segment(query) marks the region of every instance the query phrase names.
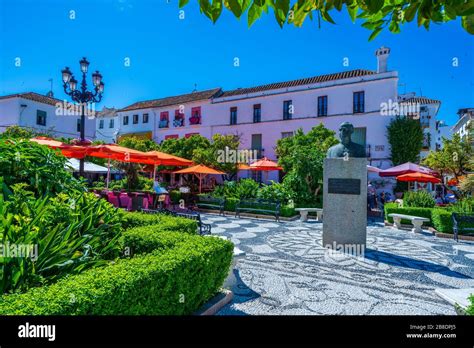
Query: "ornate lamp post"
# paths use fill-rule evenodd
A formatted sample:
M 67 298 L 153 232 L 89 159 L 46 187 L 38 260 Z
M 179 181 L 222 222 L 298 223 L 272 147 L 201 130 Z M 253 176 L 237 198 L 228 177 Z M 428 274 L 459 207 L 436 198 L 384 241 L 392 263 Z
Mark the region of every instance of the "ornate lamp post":
M 92 74 L 92 80 L 94 87 L 94 91 L 92 92 L 87 90 L 86 76 L 90 62 L 85 57 L 80 60 L 80 69 L 82 73 L 82 80 L 80 88 L 79 90 L 77 84 L 78 82 L 68 67 L 62 70 L 62 76 L 64 91 L 67 95 L 71 96 L 72 100 L 80 105 L 81 109 L 80 132 L 80 142 L 85 144 L 85 109 L 88 103 L 96 102 L 97 103 L 101 101 L 104 88 L 104 84 L 102 81 L 102 75 L 97 71 Z M 80 159 L 80 164 L 79 173 L 82 177 L 84 174 L 84 159 Z

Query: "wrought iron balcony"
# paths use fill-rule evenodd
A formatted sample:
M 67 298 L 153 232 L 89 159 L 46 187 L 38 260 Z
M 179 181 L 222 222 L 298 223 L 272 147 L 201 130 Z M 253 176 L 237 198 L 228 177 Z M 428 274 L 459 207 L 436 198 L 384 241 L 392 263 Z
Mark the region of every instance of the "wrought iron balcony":
M 184 125 L 184 118 L 175 118 L 173 122 L 174 127 L 183 127 Z
M 191 125 L 194 125 L 201 124 L 201 116 L 195 116 L 197 115 L 190 117 L 189 120 Z
M 159 124 L 159 128 L 168 128 L 169 126 L 169 120 L 165 119 L 161 120 L 160 120 Z

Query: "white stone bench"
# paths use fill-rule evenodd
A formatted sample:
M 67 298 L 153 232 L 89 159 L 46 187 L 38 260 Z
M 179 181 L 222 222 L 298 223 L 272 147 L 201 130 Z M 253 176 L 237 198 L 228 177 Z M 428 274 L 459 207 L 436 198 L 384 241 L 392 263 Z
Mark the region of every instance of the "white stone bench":
M 316 212 L 317 214 L 317 221 L 322 221 L 323 211 L 323 209 L 319 208 L 297 208 L 294 210 L 300 212 L 300 221 L 304 222 L 307 221 L 309 212 Z
M 422 227 L 424 221 L 425 222 L 431 221 L 427 218 L 394 213 L 390 213 L 392 214 L 388 214 L 388 216 L 393 218 L 394 222 L 393 226 L 398 229 L 402 228 L 401 227 L 401 221 L 402 219 L 406 220 L 410 220 L 413 226 L 412 232 L 418 232 L 418 233 L 422 231 Z

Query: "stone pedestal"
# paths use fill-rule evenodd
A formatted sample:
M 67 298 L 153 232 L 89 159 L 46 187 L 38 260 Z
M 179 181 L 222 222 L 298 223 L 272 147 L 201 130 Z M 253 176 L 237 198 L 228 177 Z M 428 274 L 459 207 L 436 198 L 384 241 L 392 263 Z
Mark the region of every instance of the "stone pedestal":
M 324 212 L 323 231 L 323 247 L 337 248 L 337 250 L 355 250 L 350 248 L 361 248 L 361 251 L 365 250 L 367 229 L 367 160 L 364 158 L 349 158 L 347 161 L 342 158 L 326 158 L 324 163 L 323 212 Z

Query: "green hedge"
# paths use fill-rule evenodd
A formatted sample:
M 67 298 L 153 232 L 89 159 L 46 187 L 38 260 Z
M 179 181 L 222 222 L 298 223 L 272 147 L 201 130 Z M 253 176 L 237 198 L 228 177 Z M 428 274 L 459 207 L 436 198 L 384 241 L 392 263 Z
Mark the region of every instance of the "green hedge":
M 232 243 L 216 237 L 204 237 L 175 233 L 175 237 L 169 233 L 161 235 L 165 249 L 156 250 L 149 254 L 129 259 L 122 259 L 105 267 L 90 269 L 81 274 L 65 278 L 52 285 L 35 288 L 23 294 L 6 295 L 0 298 L 0 315 L 178 315 L 191 314 L 218 291 L 227 276 L 232 259 L 233 249 Z M 172 243 L 171 238 L 176 238 L 176 244 L 171 248 Z
M 180 217 L 169 216 L 164 214 L 147 214 L 139 212 L 124 212 L 122 220 L 122 227 L 125 229 L 129 229 L 135 227 L 153 225 L 160 224 L 163 230 L 174 231 L 180 231 L 191 234 L 197 234 L 197 222 L 193 220 Z
M 452 212 L 445 209 L 438 208 L 438 209 L 434 208 L 436 209 L 432 209 L 432 222 L 434 227 L 438 232 L 447 233 L 453 233 L 453 229 Z
M 385 218 L 389 223 L 393 223 L 393 218 L 389 217 L 388 214 L 394 213 L 424 217 L 430 219 L 430 222 L 425 222 L 424 225 L 427 226 L 433 226 L 432 221 L 431 213 L 433 209 L 431 208 L 409 207 L 400 207 L 395 203 L 387 203 L 384 207 Z M 402 224 L 411 224 L 411 221 L 402 219 Z
M 183 233 L 170 232 L 162 228 L 162 225 L 152 225 L 144 227 L 135 227 L 123 232 L 123 245 L 125 251 L 128 247 L 131 254 L 135 254 L 148 253 L 159 249 L 159 250 L 171 248 L 188 240 L 188 234 Z

